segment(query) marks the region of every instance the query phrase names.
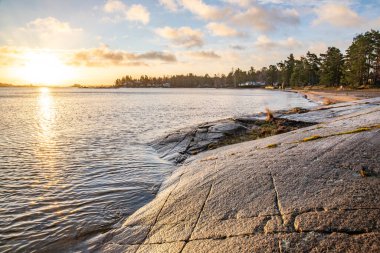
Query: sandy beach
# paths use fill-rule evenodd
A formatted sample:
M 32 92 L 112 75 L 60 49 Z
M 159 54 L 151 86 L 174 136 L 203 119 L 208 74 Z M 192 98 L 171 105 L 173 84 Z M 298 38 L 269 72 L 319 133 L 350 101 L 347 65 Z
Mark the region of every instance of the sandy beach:
M 380 89 L 374 89 L 352 90 L 339 90 L 326 89 L 322 90 L 294 90 L 297 92 L 305 96 L 309 99 L 319 103 L 326 104 L 333 104 L 343 102 L 349 102 L 364 99 L 372 98 L 376 97 L 380 97 Z

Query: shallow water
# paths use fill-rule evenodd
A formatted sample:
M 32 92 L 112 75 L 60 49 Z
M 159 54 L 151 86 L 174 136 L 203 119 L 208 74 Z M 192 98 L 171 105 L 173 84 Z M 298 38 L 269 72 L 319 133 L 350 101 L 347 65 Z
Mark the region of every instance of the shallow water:
M 147 144 L 151 140 L 176 129 L 200 123 L 238 115 L 245 115 L 264 111 L 265 107 L 275 110 L 297 107 L 310 107 L 316 105 L 294 93 L 264 90 L 206 89 L 116 89 L 0 88 L 0 252 L 40 252 L 55 249 L 70 252 L 85 239 L 107 229 L 152 199 L 164 177 L 170 174 L 175 167 L 160 158 Z

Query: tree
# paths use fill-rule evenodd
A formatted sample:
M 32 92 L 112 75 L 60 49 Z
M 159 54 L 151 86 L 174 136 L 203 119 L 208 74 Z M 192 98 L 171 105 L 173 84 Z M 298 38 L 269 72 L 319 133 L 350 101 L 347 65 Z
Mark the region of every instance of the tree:
M 258 81 L 257 80 L 257 76 L 256 71 L 254 68 L 255 67 L 250 67 L 250 69 L 249 69 L 247 74 L 249 79 L 249 81 L 254 82 Z
M 320 63 L 321 65 L 320 60 L 316 54 L 311 53 L 308 51 L 306 55 L 307 63 L 306 67 L 307 75 L 307 81 L 308 85 L 315 85 L 319 83 L 319 77 Z
M 329 47 L 326 53 L 324 54 L 320 54 L 321 59 L 320 80 L 320 84 L 330 86 L 339 86 L 341 82 L 341 80 L 343 73 L 343 67 L 344 61 L 343 56 L 339 49 L 335 47 Z
M 289 86 L 290 84 L 291 75 L 292 75 L 295 64 L 295 59 L 293 54 L 290 54 L 286 61 L 284 62 L 285 66 L 285 70 L 284 77 L 285 77 L 283 81 L 284 81 L 285 86 Z
M 121 85 L 121 80 L 120 79 L 116 79 L 115 84 L 116 87 L 120 87 Z
M 270 65 L 267 71 L 266 82 L 266 84 L 274 85 L 274 84 L 278 83 L 278 70 L 276 66 L 274 65 Z
M 346 52 L 345 73 L 345 80 L 349 85 L 354 86 L 359 86 L 372 84 L 376 84 L 379 80 L 380 50 L 380 35 L 379 31 L 372 30 L 364 34 L 360 34 L 354 38 L 352 43 Z
M 295 60 L 294 66 L 290 81 L 290 85 L 293 86 L 303 86 L 307 84 L 308 80 L 308 75 L 307 71 L 308 65 L 306 58 L 302 57 L 301 58 L 300 60 Z

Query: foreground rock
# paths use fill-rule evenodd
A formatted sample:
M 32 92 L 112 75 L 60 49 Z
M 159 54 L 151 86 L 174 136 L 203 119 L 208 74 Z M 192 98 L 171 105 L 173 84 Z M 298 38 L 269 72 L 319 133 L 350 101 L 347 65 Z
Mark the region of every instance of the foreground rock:
M 191 157 L 170 177 L 163 184 L 160 192 L 152 202 L 140 209 L 126 220 L 122 226 L 111 233 L 100 251 L 107 252 L 326 252 L 380 252 L 380 98 L 344 105 L 347 110 L 339 111 L 337 105 L 319 110 L 320 115 L 314 111 L 302 114 L 305 118 L 312 117 L 322 123 L 290 132 L 261 139 L 216 149 Z

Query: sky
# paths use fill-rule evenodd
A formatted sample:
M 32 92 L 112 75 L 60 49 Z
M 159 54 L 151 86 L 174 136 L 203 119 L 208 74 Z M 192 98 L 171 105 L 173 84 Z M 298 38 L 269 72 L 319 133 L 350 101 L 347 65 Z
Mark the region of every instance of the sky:
M 329 46 L 336 46 L 344 52 L 351 43 L 354 36 L 371 29 L 380 30 L 380 0 L 182 0 L 64 0 L 0 0 L 0 82 L 18 84 L 68 85 L 76 83 L 90 85 L 113 84 L 115 79 L 125 75 L 136 77 L 143 75 L 159 76 L 191 73 L 201 75 L 227 74 L 233 68 L 248 69 L 252 66 L 256 69 L 276 63 L 284 59 L 292 52 L 297 58 L 309 51 L 318 54 L 325 52 Z

